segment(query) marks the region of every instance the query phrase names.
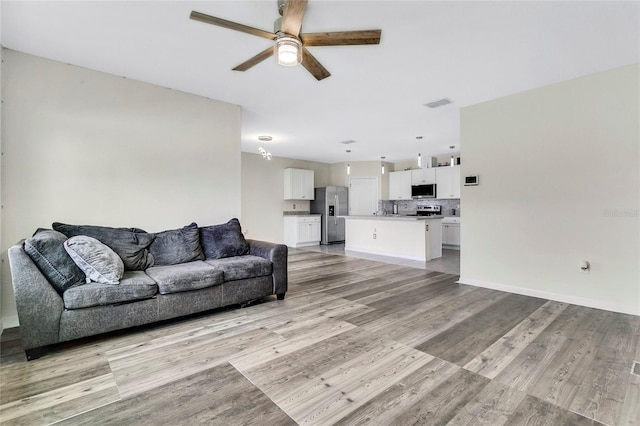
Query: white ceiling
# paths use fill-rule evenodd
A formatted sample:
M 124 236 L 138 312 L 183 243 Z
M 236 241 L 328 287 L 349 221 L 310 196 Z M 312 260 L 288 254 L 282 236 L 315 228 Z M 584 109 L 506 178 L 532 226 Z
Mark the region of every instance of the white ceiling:
M 279 67 L 272 58 L 243 73 L 230 70 L 270 45 L 270 40 L 190 20 L 189 13 L 194 10 L 272 32 L 277 13 L 276 1 L 83 1 L 5 1 L 1 3 L 2 44 L 8 48 L 243 106 L 242 151 L 257 152 L 259 135 L 274 136 L 267 148 L 276 156 L 328 162 L 376 160 L 385 155 L 390 162 L 414 158 L 419 148 L 423 155 L 446 154 L 460 149 L 459 108 L 510 94 L 640 61 L 640 2 L 515 2 L 341 1 L 309 0 L 302 32 L 383 29 L 380 46 L 309 47 L 311 52 L 333 75 L 319 83 L 302 67 Z M 422 105 L 445 96 L 455 103 L 433 111 Z M 342 145 L 345 140 L 356 140 L 356 144 Z M 424 137 L 419 145 L 416 136 Z

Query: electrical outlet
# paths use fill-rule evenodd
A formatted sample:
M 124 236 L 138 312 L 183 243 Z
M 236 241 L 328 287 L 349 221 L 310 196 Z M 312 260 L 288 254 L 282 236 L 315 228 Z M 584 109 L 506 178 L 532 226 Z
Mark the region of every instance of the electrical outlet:
M 376 233 L 373 234 L 373 239 L 376 239 L 377 237 Z
M 586 261 L 583 261 L 580 268 L 583 273 L 589 274 L 590 272 L 591 266 L 589 262 L 585 260 Z

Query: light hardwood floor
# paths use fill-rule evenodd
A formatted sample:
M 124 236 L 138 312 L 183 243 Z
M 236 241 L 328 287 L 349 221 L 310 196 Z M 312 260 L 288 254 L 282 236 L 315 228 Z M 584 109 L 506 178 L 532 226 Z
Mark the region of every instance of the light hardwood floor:
M 457 284 L 457 275 L 313 251 L 291 250 L 289 261 L 289 291 L 284 302 L 270 298 L 251 306 L 221 311 L 64 344 L 38 360 L 26 363 L 15 328 L 3 333 L 0 372 L 0 420 L 1 424 L 126 425 L 173 425 L 199 423 L 219 425 L 445 425 L 580 425 L 585 424 L 640 425 L 640 376 L 632 374 L 633 360 L 640 360 L 640 317 L 620 314 Z

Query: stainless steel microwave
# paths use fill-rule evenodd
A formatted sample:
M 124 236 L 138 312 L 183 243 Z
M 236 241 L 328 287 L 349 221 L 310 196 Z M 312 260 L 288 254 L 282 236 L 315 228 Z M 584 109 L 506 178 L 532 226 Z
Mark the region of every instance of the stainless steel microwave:
M 412 191 L 411 191 L 413 199 L 436 198 L 437 193 L 436 192 L 436 184 L 426 184 L 424 185 L 412 185 Z

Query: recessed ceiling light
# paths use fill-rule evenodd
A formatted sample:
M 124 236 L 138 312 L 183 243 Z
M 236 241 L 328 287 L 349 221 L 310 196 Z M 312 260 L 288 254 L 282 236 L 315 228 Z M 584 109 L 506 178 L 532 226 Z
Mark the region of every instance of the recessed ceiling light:
M 258 136 L 258 140 L 263 141 L 271 141 L 272 139 L 272 137 L 270 136 L 266 136 L 266 135 L 264 136 Z

